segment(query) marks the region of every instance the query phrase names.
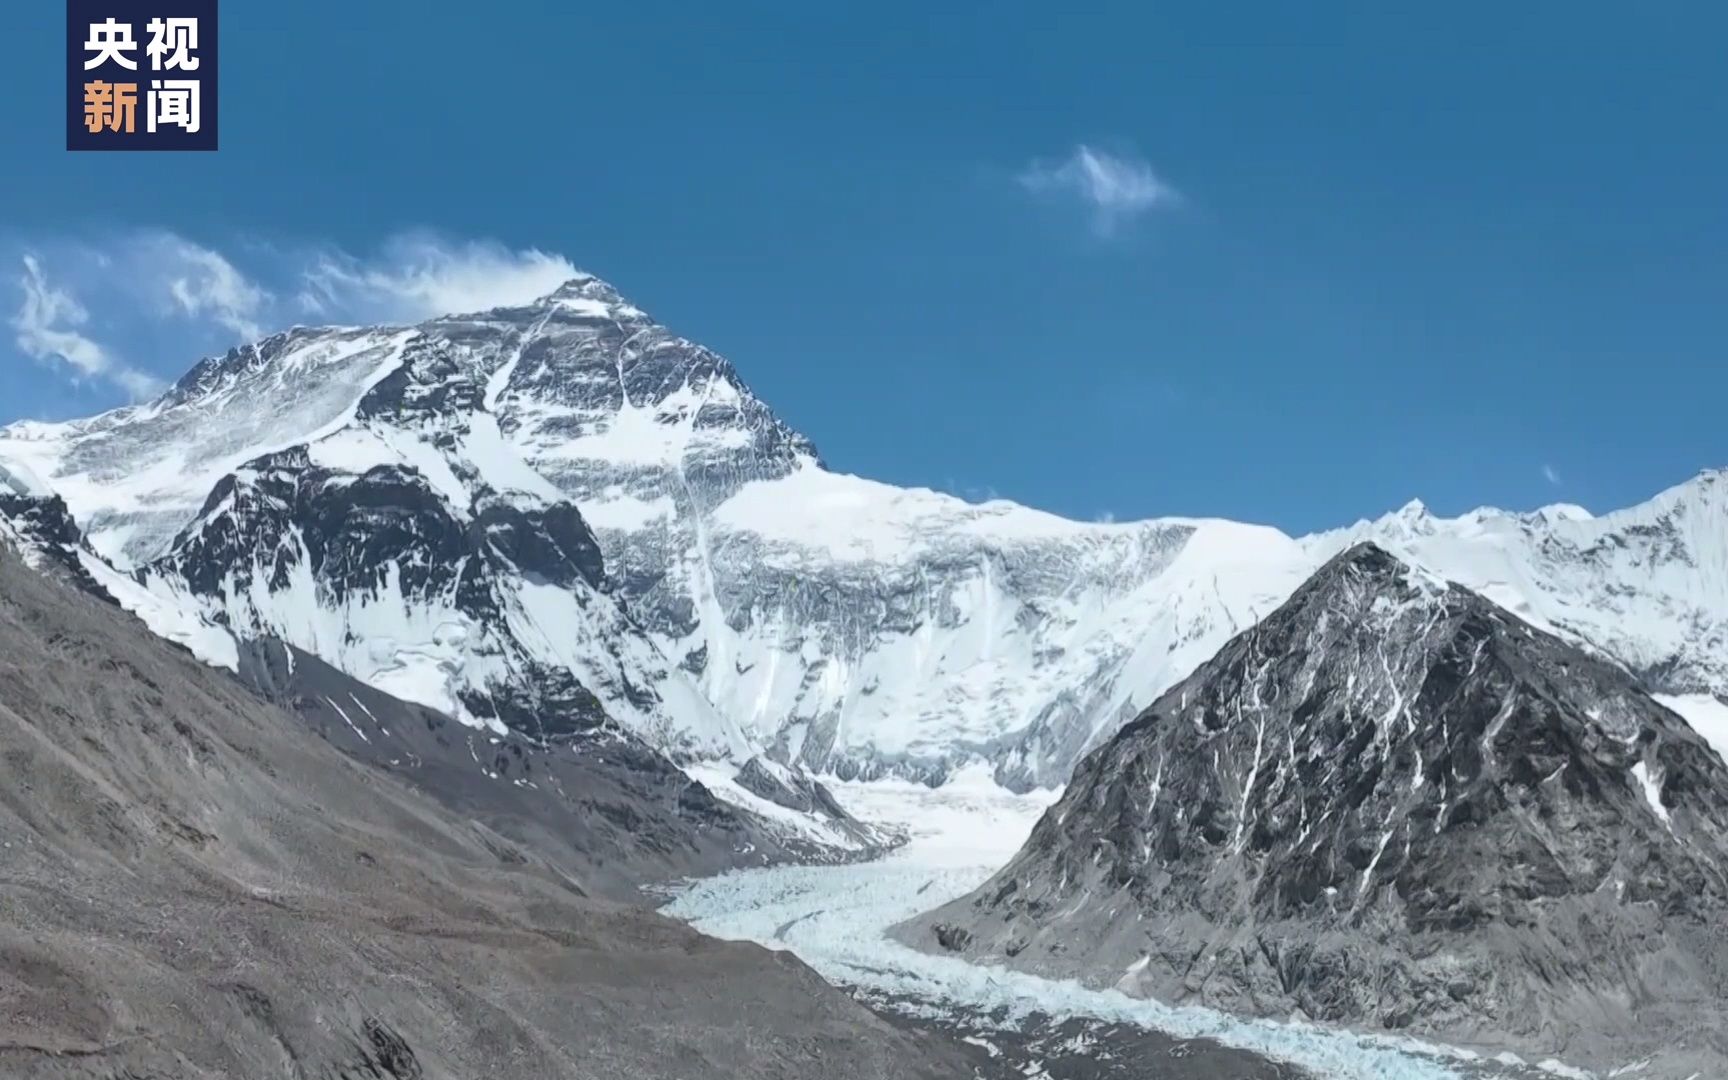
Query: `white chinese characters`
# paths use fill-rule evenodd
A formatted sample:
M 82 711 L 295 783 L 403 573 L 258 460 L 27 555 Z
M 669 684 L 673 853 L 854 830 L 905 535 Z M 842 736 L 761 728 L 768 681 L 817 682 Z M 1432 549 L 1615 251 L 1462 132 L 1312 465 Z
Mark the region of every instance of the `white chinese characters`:
M 198 20 L 194 18 L 157 18 L 149 21 L 145 27 L 151 39 L 145 50 L 151 61 L 152 70 L 197 70 L 200 60 L 191 54 L 198 48 Z
M 198 50 L 199 30 L 197 17 L 152 18 L 144 27 L 150 38 L 144 50 L 150 61 L 150 70 L 198 70 L 200 59 L 193 54 Z M 137 70 L 138 63 L 135 57 L 138 47 L 131 24 L 109 18 L 102 22 L 89 24 L 89 33 L 83 47 L 89 54 L 84 63 L 85 70 L 91 70 L 111 61 L 129 70 Z
M 161 125 L 179 127 L 190 133 L 196 133 L 200 127 L 200 83 L 196 80 L 152 80 L 147 99 L 146 130 L 154 134 Z
M 137 60 L 127 55 L 135 52 L 137 48 L 130 23 L 124 23 L 111 18 L 103 22 L 89 24 L 89 34 L 84 45 L 86 52 L 96 53 L 93 57 L 87 58 L 84 64 L 85 70 L 90 70 L 110 61 L 130 70 L 137 70 Z

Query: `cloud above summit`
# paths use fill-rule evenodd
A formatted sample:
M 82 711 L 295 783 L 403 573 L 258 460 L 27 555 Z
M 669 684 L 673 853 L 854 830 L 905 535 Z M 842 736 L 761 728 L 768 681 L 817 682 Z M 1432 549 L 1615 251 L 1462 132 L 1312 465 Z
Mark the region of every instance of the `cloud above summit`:
M 528 302 L 546 295 L 579 273 L 565 257 L 535 249 L 513 250 L 493 241 L 450 241 L 428 232 L 396 236 L 370 257 L 357 257 L 336 249 L 320 250 L 302 274 L 302 285 L 297 298 L 302 308 L 311 313 L 362 311 L 351 322 L 413 322 L 441 314 L 473 312 Z
M 1151 211 L 1173 207 L 1181 201 L 1176 190 L 1159 177 L 1148 162 L 1131 154 L 1120 154 L 1080 144 L 1063 158 L 1034 160 L 1021 171 L 1016 179 L 1022 188 L 1038 197 L 1075 203 L 1087 211 L 1092 229 L 1101 237 L 1112 237 Z
M 198 360 L 293 325 L 411 323 L 442 314 L 466 313 L 533 301 L 579 273 L 564 256 L 535 249 L 516 249 L 492 240 L 456 239 L 425 231 L 391 236 L 374 250 L 357 253 L 329 243 L 238 241 L 217 248 L 164 229 L 136 229 L 98 235 L 0 238 L 0 298 L 12 335 L 0 351 L 77 389 L 82 398 L 116 405 L 153 396 Z

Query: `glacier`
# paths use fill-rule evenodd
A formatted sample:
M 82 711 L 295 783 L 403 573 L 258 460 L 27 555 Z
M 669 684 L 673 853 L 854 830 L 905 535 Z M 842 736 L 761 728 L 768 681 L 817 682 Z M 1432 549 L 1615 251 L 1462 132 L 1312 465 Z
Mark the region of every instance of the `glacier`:
M 1112 990 L 1089 989 L 1075 981 L 1050 979 L 910 949 L 887 936 L 894 924 L 974 889 L 1012 855 L 1053 800 L 1049 792 L 1015 794 L 999 787 L 981 765 L 962 768 L 939 789 L 895 779 L 835 784 L 834 792 L 854 815 L 905 829 L 911 840 L 896 852 L 871 864 L 738 870 L 685 885 L 663 910 L 710 935 L 792 951 L 831 982 L 891 998 L 922 1015 L 940 1016 L 963 1010 L 999 1016 L 1002 1028 L 1015 1029 L 1033 1015 L 1076 1016 L 1129 1024 L 1242 1049 L 1338 1080 L 1465 1080 L 1469 1078 L 1587 1077 L 1584 1073 L 1555 1061 L 1530 1066 L 1509 1055 L 1500 1059 L 1408 1038 L 1359 1033 L 1307 1023 L 1244 1019 L 1198 1006 L 1170 1006 Z

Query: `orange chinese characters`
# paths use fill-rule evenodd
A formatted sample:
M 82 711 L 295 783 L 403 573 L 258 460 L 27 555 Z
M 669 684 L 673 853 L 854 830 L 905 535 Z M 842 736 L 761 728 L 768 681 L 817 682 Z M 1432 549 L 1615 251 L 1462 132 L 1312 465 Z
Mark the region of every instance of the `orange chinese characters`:
M 105 130 L 129 133 L 134 131 L 138 88 L 136 83 L 112 83 L 102 80 L 85 82 L 85 97 L 84 114 L 86 127 L 92 134 Z

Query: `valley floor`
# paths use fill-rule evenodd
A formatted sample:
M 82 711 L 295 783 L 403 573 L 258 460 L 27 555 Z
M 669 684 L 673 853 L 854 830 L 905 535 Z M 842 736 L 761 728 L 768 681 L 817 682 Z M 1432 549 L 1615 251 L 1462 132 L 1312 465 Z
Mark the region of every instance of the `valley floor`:
M 890 927 L 973 890 L 1015 852 L 1053 796 L 1049 793 L 1021 796 L 1005 792 L 983 775 L 961 775 L 937 790 L 905 782 L 835 784 L 832 789 L 847 809 L 863 820 L 897 825 L 910 833 L 909 843 L 879 861 L 850 865 L 738 871 L 690 884 L 665 909 L 710 935 L 790 950 L 828 979 L 882 1010 L 958 1034 L 995 1065 L 1037 1080 L 1260 1078 L 1309 1076 L 1347 1080 L 1431 1080 L 1587 1076 L 1554 1063 L 1532 1066 L 1386 1036 L 1362 1035 L 1303 1024 L 1237 1018 L 1199 1007 L 1176 1007 L 917 951 L 889 939 Z

